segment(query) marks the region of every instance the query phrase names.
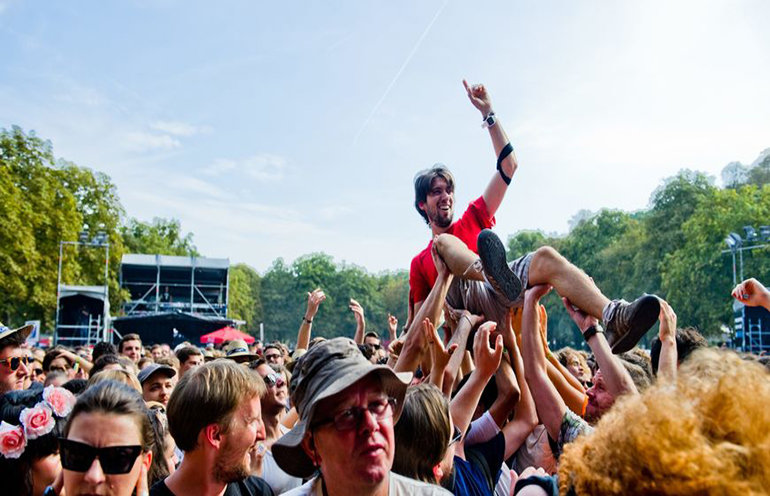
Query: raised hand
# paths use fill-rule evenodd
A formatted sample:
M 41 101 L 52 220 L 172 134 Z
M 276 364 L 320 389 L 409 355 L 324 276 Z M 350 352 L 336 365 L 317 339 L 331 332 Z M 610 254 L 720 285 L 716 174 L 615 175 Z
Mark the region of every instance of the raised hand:
M 441 381 L 443 378 L 443 373 L 450 359 L 452 354 L 458 347 L 457 343 L 452 344 L 446 349 L 443 343 L 430 319 L 426 318 L 423 321 L 422 331 L 424 332 L 431 356 L 432 362 L 431 379 L 440 389 L 442 386 Z
M 395 339 L 397 335 L 398 321 L 398 320 L 394 315 L 388 314 L 388 325 L 389 335 L 391 339 Z
M 317 312 L 320 305 L 326 298 L 325 292 L 319 288 L 317 288 L 311 292 L 307 292 L 308 298 L 307 308 L 306 312 L 305 317 L 308 321 L 312 321 Z
M 481 112 L 482 116 L 487 116 L 492 110 L 492 105 L 490 97 L 484 85 L 482 84 L 469 85 L 464 78 L 463 83 L 469 99 L 474 106 Z
M 497 335 L 494 342 L 494 347 L 490 347 L 490 333 L 496 330 L 496 323 L 489 321 L 482 324 L 477 331 L 474 339 L 473 350 L 473 357 L 477 370 L 485 377 L 491 377 L 497 370 L 501 361 L 503 350 L 503 339 L 501 335 Z
M 445 262 L 441 257 L 437 250 L 437 246 L 435 242 L 434 242 L 431 249 L 431 255 L 439 277 L 443 277 L 447 275 L 449 271 L 448 267 Z
M 659 319 L 660 323 L 659 332 L 659 338 L 662 342 L 666 340 L 670 340 L 675 341 L 677 321 L 677 316 L 669 304 L 665 300 L 660 300 L 660 310 Z
M 732 295 L 735 299 L 748 306 L 762 306 L 766 308 L 770 308 L 770 292 L 764 285 L 754 278 L 749 278 L 736 286 L 732 291 Z
M 571 318 L 576 324 L 581 332 L 581 333 L 590 327 L 598 324 L 598 319 L 586 313 L 580 309 L 575 307 L 568 298 L 564 297 L 563 296 L 562 301 L 567 311 Z

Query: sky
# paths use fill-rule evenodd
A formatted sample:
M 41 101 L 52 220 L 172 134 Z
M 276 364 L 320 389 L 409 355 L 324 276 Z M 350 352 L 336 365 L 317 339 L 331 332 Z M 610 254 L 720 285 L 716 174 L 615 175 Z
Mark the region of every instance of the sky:
M 431 233 L 413 207 L 414 173 L 439 161 L 456 175 L 456 216 L 481 193 L 495 171 L 496 157 L 478 111 L 468 102 L 461 80 L 487 85 L 494 110 L 515 148 L 520 165 L 497 216 L 496 232 L 504 238 L 523 229 L 566 234 L 570 219 L 581 210 L 618 209 L 633 211 L 646 208 L 653 190 L 684 167 L 715 175 L 732 160 L 750 164 L 770 143 L 770 3 L 763 0 L 606 2 L 597 0 L 537 2 L 525 1 L 460 2 L 455 0 L 307 1 L 302 2 L 137 0 L 120 2 L 0 0 L 0 128 L 16 125 L 52 141 L 56 156 L 110 175 L 128 216 L 149 222 L 153 217 L 178 218 L 203 255 L 247 263 L 263 273 L 278 256 L 289 262 L 302 255 L 319 251 L 371 271 L 408 269 L 411 258 L 427 244 Z

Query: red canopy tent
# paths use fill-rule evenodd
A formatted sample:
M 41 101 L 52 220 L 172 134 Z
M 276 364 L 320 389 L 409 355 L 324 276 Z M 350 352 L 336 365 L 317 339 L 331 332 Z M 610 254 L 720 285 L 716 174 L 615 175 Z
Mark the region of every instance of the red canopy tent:
M 244 340 L 247 344 L 251 344 L 255 342 L 255 338 L 234 328 L 228 326 L 204 335 L 200 337 L 200 342 L 206 344 L 210 343 L 219 344 L 238 339 Z

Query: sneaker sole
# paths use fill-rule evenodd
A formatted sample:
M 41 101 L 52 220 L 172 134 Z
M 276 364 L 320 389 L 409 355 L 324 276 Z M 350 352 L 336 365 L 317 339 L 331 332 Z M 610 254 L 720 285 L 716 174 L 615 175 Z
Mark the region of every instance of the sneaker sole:
M 522 290 L 522 284 L 520 279 L 510 268 L 507 264 L 505 250 L 504 246 L 500 239 L 490 229 L 483 229 L 478 236 L 477 243 L 479 255 L 481 260 L 485 275 L 496 291 L 503 295 L 511 302 L 516 301 L 520 295 Z
M 643 295 L 640 299 L 638 306 L 630 319 L 632 323 L 627 333 L 620 338 L 617 342 L 613 343 L 611 347 L 613 354 L 618 354 L 626 352 L 632 349 L 657 321 L 660 313 L 660 303 L 657 297 L 650 295 Z

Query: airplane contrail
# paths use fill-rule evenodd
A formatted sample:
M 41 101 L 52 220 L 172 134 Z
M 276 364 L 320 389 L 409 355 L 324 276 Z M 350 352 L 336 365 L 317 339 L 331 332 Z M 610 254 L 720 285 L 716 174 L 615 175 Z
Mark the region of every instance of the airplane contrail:
M 434 24 L 446 6 L 449 2 L 449 0 L 445 0 L 423 32 L 390 83 L 381 97 L 377 102 L 355 137 L 353 143 L 356 144 L 359 138 L 395 84 L 409 63 Z

